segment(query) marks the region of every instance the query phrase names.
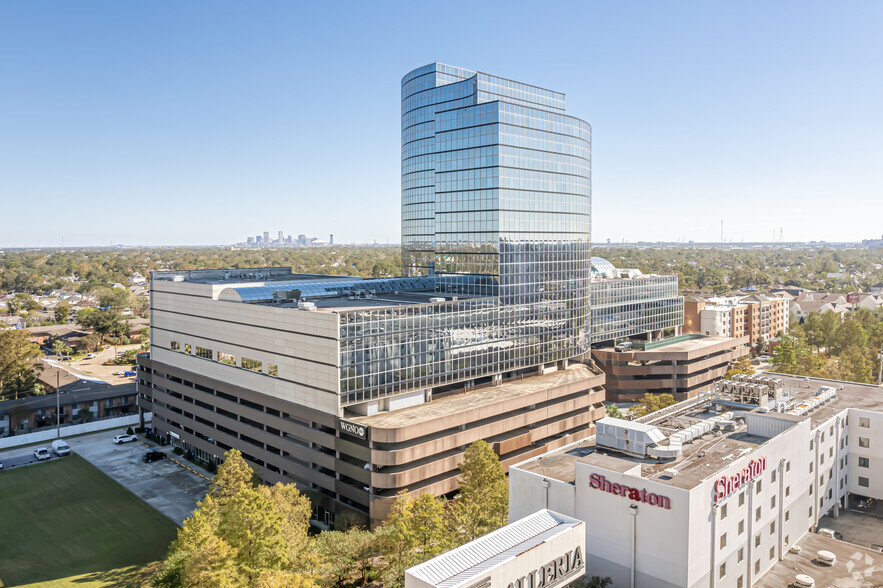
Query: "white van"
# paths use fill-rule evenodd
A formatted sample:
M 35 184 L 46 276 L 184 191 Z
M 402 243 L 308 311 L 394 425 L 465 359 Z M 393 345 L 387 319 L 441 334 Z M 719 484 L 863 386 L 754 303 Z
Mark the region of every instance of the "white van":
M 66 442 L 61 439 L 53 441 L 52 446 L 53 451 L 59 456 L 69 455 L 70 451 L 70 448 Z

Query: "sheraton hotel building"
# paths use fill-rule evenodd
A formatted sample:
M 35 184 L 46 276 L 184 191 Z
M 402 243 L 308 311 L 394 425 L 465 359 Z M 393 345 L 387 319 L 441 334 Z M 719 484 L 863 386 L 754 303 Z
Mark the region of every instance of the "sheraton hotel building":
M 295 274 L 288 267 L 154 272 L 150 280 L 151 348 L 138 359 L 139 404 L 143 412 L 151 412 L 154 431 L 203 459 L 218 459 L 229 447 L 239 449 L 266 482 L 294 482 L 314 498 L 316 523 L 330 525 L 338 513 L 351 510 L 373 524 L 385 518 L 396 493 L 404 489 L 441 495 L 456 491 L 459 462 L 468 444 L 482 438 L 491 444 L 505 467 L 594 434 L 593 422 L 604 416 L 605 376 L 591 361 L 591 343 L 679 328 L 683 321 L 683 299 L 677 296 L 677 277 L 622 274 L 590 252 L 591 174 L 590 126 L 566 112 L 564 94 L 478 72 L 434 63 L 409 72 L 402 80 L 402 277 L 377 279 Z M 604 305 L 593 309 L 592 297 L 604 299 Z

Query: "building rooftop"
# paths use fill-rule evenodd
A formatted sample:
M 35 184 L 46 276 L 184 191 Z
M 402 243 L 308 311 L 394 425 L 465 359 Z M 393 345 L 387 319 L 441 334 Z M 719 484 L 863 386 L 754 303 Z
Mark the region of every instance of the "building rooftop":
M 486 577 L 489 571 L 540 545 L 561 534 L 584 524 L 582 521 L 547 510 L 541 510 L 493 532 L 407 570 L 408 574 L 428 584 L 442 588 L 451 588 L 471 584 L 480 578 Z
M 749 342 L 747 337 L 737 338 L 710 336 L 695 334 L 686 334 L 675 337 L 644 343 L 644 350 L 636 347 L 629 351 L 622 352 L 624 359 L 629 359 L 629 354 L 647 351 L 673 353 L 693 353 L 705 350 L 716 345 L 735 346 Z M 614 346 L 596 348 L 602 351 L 615 352 Z
M 879 564 L 883 554 L 853 544 L 812 533 L 807 533 L 796 543 L 801 549 L 800 553 L 785 552 L 782 560 L 774 564 L 772 568 L 753 584 L 757 588 L 777 588 L 793 585 L 797 574 L 804 574 L 810 576 L 817 586 L 841 588 L 883 586 L 883 566 Z M 831 551 L 836 557 L 836 563 L 832 566 L 824 565 L 818 562 L 817 553 L 821 550 Z
M 513 467 L 569 483 L 574 483 L 576 462 L 588 463 L 611 469 L 630 469 L 640 464 L 642 477 L 680 488 L 688 489 L 716 476 L 734 460 L 764 444 L 770 438 L 749 434 L 745 423 L 739 420 L 734 431 L 717 436 L 709 433 L 682 446 L 683 454 L 674 460 L 643 459 L 618 453 L 614 450 L 597 446 L 593 437 L 521 463 Z M 784 380 L 784 399 L 791 407 L 817 395 L 821 386 L 834 387 L 838 396 L 803 417 L 773 412 L 763 413 L 768 417 L 782 420 L 785 428 L 789 426 L 786 421 L 799 422 L 809 419 L 811 428 L 815 428 L 846 408 L 856 408 L 883 412 L 883 388 L 871 385 L 774 374 Z M 667 437 L 696 423 L 720 414 L 711 410 L 711 403 L 716 397 L 710 393 L 701 397 L 683 402 L 670 409 L 649 415 L 641 419 L 644 424 L 657 426 Z M 676 475 L 671 475 L 671 469 L 676 470 Z M 610 467 L 619 463 L 621 467 Z M 740 411 L 734 411 L 736 417 Z
M 424 422 L 438 420 L 452 414 L 473 410 L 558 386 L 590 379 L 599 376 L 584 364 L 574 364 L 563 370 L 504 383 L 498 386 L 491 386 L 434 398 L 431 402 L 393 411 L 383 412 L 374 415 L 351 418 L 350 420 L 375 428 L 397 429 L 404 426 L 417 425 Z

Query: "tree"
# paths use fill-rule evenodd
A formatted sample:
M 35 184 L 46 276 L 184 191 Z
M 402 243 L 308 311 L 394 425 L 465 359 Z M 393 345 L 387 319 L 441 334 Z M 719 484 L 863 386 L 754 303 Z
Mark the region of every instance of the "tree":
M 742 357 L 738 358 L 726 373 L 724 377 L 727 379 L 731 379 L 738 374 L 754 374 L 755 371 L 747 355 Z
M 404 570 L 427 560 L 448 549 L 450 545 L 447 521 L 444 516 L 444 501 L 426 493 L 415 497 L 402 490 L 397 496 L 386 522 L 378 531 L 379 544 L 385 556 L 383 575 L 383 585 L 392 588 L 399 588 L 404 585 Z
M 640 400 L 638 405 L 633 408 L 631 412 L 635 414 L 637 418 L 650 414 L 676 403 L 673 394 L 646 393 Z
M 77 322 L 84 327 L 93 329 L 99 336 L 102 343 L 107 336 L 114 332 L 118 333 L 123 328 L 123 323 L 119 316 L 115 311 L 107 309 L 93 310 L 95 309 L 83 309 L 77 313 Z
M 865 383 L 873 383 L 872 374 L 874 367 L 874 362 L 868 357 L 867 348 L 860 347 L 855 345 L 850 345 L 840 354 L 837 363 L 840 374 L 840 379 L 850 381 Z
M 377 536 L 373 533 L 364 529 L 354 528 L 345 532 L 339 531 L 329 531 L 321 533 L 316 540 L 316 547 L 323 563 L 322 577 L 327 579 L 328 583 L 335 586 L 339 586 L 357 581 L 363 584 L 367 581 L 368 573 L 371 568 L 371 560 L 377 550 Z
M 55 354 L 60 357 L 68 356 L 72 353 L 73 349 L 60 339 L 57 339 L 53 344 L 53 350 Z
M 469 445 L 464 454 L 464 460 L 459 465 L 461 476 L 459 495 L 454 501 L 453 505 L 458 534 L 458 543 L 465 543 L 505 525 L 508 521 L 508 482 L 498 457 L 489 444 L 481 439 Z
M 611 404 L 606 407 L 605 413 L 606 411 L 606 416 L 613 418 L 622 419 L 623 417 L 622 412 L 616 404 Z
M 155 586 L 173 587 L 182 586 L 314 586 L 319 564 L 308 533 L 311 507 L 308 499 L 300 494 L 294 485 L 277 484 L 271 487 L 257 484 L 253 472 L 237 450 L 230 449 L 212 481 L 209 492 L 179 531 L 178 536 L 154 581 Z
M 10 392 L 14 392 L 16 399 L 20 390 L 27 390 L 31 388 L 36 379 L 36 375 L 34 361 L 42 355 L 39 347 L 30 341 L 27 331 L 12 329 L 1 329 L 0 334 L 0 397 L 7 396 Z
M 60 301 L 54 308 L 53 312 L 56 323 L 65 323 L 69 317 L 70 311 L 70 304 L 66 301 Z
M 792 335 L 786 334 L 780 340 L 774 351 L 771 362 L 777 372 L 787 374 L 794 374 L 798 373 L 798 363 L 808 352 L 803 342 Z

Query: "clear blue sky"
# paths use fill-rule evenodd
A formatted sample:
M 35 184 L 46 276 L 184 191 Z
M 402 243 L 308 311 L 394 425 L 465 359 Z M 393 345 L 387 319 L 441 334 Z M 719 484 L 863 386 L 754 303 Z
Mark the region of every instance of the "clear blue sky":
M 718 240 L 723 217 L 728 240 L 768 240 L 783 226 L 785 240 L 860 240 L 883 232 L 883 2 L 743 1 L 719 2 L 384 2 L 60 1 L 6 0 L 0 4 L 0 246 L 143 244 L 231 243 L 265 230 L 323 237 L 334 232 L 336 242 L 399 242 L 400 156 L 400 79 L 409 70 L 436 60 L 566 92 L 569 112 L 593 124 L 593 240 Z

